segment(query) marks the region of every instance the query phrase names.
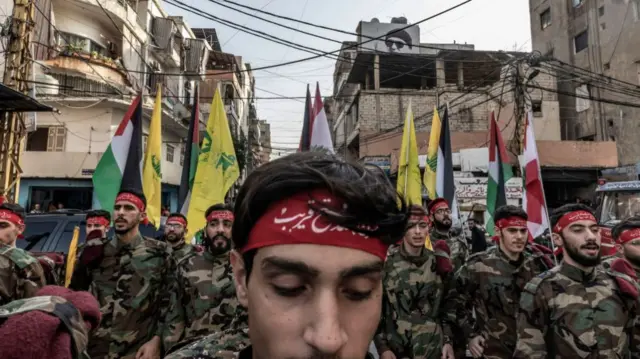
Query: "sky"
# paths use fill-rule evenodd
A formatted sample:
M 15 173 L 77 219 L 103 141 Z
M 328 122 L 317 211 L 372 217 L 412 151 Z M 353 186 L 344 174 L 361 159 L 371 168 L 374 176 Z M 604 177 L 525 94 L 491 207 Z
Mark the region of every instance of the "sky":
M 475 0 L 446 14 L 420 24 L 420 43 L 462 43 L 473 44 L 477 50 L 531 51 L 529 10 L 528 0 Z M 375 17 L 382 22 L 390 22 L 392 17 L 404 16 L 412 24 L 458 4 L 461 0 L 235 0 L 233 1 L 281 15 L 354 33 L 360 20 L 368 21 Z M 169 14 L 183 16 L 191 27 L 212 27 L 216 29 L 223 51 L 241 57 L 254 68 L 310 57 L 311 54 L 241 32 L 224 25 L 177 8 L 165 3 L 165 8 Z M 307 83 L 311 86 L 312 95 L 318 81 L 322 97 L 331 96 L 333 89 L 333 76 L 335 60 L 323 57 L 292 65 L 254 72 L 256 80 L 256 97 L 293 96 L 305 96 Z M 304 99 L 257 99 L 258 119 L 267 120 L 271 125 L 272 158 L 285 154 L 298 147 L 303 117 Z M 338 43 L 313 37 L 274 25 L 225 8 L 208 0 L 181 0 L 186 4 L 222 19 L 322 51 L 335 51 L 341 47 Z M 292 27 L 339 41 L 356 41 L 355 36 L 319 29 L 294 22 L 276 19 L 262 14 L 255 14 Z M 251 14 L 255 11 L 242 9 Z

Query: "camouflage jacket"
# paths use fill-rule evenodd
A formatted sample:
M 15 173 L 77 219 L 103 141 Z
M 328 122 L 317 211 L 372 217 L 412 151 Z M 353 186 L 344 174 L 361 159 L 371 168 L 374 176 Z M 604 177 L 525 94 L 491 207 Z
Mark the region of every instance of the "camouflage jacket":
M 39 262 L 27 252 L 21 249 L 0 243 L 0 305 L 6 304 L 14 300 L 33 297 L 40 288 L 46 285 L 45 274 Z
M 78 283 L 74 280 L 74 290 L 89 290 L 100 303 L 102 318 L 100 325 L 90 339 L 88 351 L 93 359 L 133 359 L 140 347 L 156 335 L 162 338 L 164 348 L 168 348 L 178 341 L 183 329 L 182 322 L 176 321 L 179 316 L 173 313 L 178 312 L 177 299 L 178 288 L 175 276 L 175 264 L 166 243 L 137 235 L 129 244 L 120 243 L 116 235 L 104 244 L 104 257 L 96 269 L 89 270 L 82 266 L 77 266 L 73 276 L 83 279 L 84 283 Z M 82 251 L 89 247 L 85 245 L 77 256 L 82 256 Z M 84 270 L 88 273 L 78 273 Z
M 431 251 L 424 249 L 422 255 L 414 257 L 407 254 L 401 245 L 391 252 L 385 263 L 383 281 L 384 289 L 382 313 L 380 325 L 374 340 L 377 350 L 381 354 L 390 349 L 398 358 L 407 357 L 419 359 L 440 357 L 443 344 L 451 337 L 450 333 L 445 334 L 442 327 L 441 314 L 441 304 L 444 293 L 444 285 L 443 280 L 436 272 L 436 255 Z
M 462 329 L 467 340 L 481 334 L 485 339 L 484 357 L 488 359 L 510 358 L 515 350 L 517 338 L 516 322 L 521 294 L 525 286 L 531 279 L 549 269 L 540 252 L 535 254 L 525 249 L 520 260 L 515 262 L 509 260 L 498 246 L 470 256 L 466 264 L 457 271 L 453 280 L 444 305 L 447 317 L 445 325 L 452 325 Z M 472 310 L 476 310 L 474 322 Z
M 450 250 L 450 255 L 451 261 L 455 270 L 458 270 L 466 261 L 469 254 L 469 249 L 468 244 L 464 238 L 465 237 L 453 237 L 449 234 L 445 235 L 435 230 L 435 228 L 431 228 L 430 234 L 431 242 L 434 243 L 439 240 L 445 240 Z
M 192 256 L 198 254 L 193 244 L 187 244 L 186 242 L 182 242 L 181 244 L 176 247 L 171 248 L 172 255 L 175 261 L 177 266 L 180 266 L 184 261 Z
M 629 282 L 633 282 L 629 277 L 596 267 L 590 274 L 565 263 L 558 266 L 536 277 L 526 285 L 520 301 L 520 311 L 517 321 L 518 338 L 514 358 L 520 359 L 565 358 L 627 358 L 629 354 L 629 342 L 637 309 L 637 300 L 620 292 L 616 278 L 622 278 Z
M 12 301 L 11 303 L 0 306 L 0 327 L 5 320 L 14 315 L 18 315 L 32 311 L 38 311 L 50 314 L 60 319 L 62 329 L 66 330 L 71 335 L 71 351 L 73 358 L 82 359 L 90 359 L 86 351 L 89 335 L 87 328 L 80 312 L 72 304 L 62 297 L 54 296 L 40 296 L 31 298 Z M 48 345 L 52 343 L 43 343 L 43 345 Z
M 178 281 L 180 285 L 180 302 L 185 328 L 183 340 L 226 330 L 235 318 L 239 305 L 236 295 L 231 266 L 228 253 L 215 256 L 206 250 L 186 259 L 178 268 Z

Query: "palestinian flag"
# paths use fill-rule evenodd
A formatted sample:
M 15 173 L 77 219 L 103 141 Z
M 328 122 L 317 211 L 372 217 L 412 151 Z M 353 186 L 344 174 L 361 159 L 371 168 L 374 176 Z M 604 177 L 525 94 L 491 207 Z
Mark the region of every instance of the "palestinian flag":
M 184 159 L 180 185 L 179 190 L 179 196 L 180 212 L 186 216 L 189 208 L 190 199 L 200 151 L 199 144 L 199 88 L 196 86 L 195 93 L 195 100 L 192 110 L 191 119 L 189 127 Z
M 486 228 L 490 235 L 494 236 L 494 225 L 493 216 L 496 209 L 507 204 L 506 191 L 506 182 L 513 177 L 513 173 L 502 137 L 496 121 L 494 113 L 492 111 L 490 123 L 490 139 L 489 154 L 487 196 L 487 212 L 489 215 L 489 219 L 487 223 Z
M 303 125 L 298 152 L 310 151 L 311 146 L 311 139 L 313 124 L 312 108 L 310 91 L 307 85 L 307 91 L 304 112 Z
M 116 196 L 121 189 L 134 190 L 142 192 L 142 161 L 143 157 L 142 132 L 142 103 L 140 94 L 131 104 L 112 139 L 111 143 L 101 158 L 92 177 L 95 193 L 102 209 L 112 211 Z

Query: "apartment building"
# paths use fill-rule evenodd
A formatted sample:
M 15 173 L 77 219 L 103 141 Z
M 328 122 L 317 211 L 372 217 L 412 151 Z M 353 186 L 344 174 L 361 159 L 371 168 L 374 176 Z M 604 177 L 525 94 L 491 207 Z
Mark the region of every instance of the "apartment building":
M 21 163 L 23 171 L 20 187 L 19 203 L 29 209 L 38 202 L 45 209 L 51 205 L 69 208 L 86 209 L 99 206 L 93 193 L 92 175 L 101 156 L 107 148 L 134 95 L 143 92 L 144 118 L 143 132 L 147 132 L 157 88 L 162 88 L 163 132 L 163 204 L 170 210 L 177 210 L 177 194 L 184 157 L 185 145 L 195 84 L 203 79 L 204 68 L 211 48 L 207 42 L 196 37 L 182 18 L 169 16 L 158 0 L 141 1 L 117 0 L 37 0 L 36 4 L 41 26 L 36 26 L 38 40 L 34 70 L 35 93 L 38 100 L 57 109 L 57 113 L 41 113 L 31 122 Z
M 640 144 L 637 140 L 640 130 L 635 124 L 640 116 L 638 93 L 634 88 L 640 84 L 640 39 L 637 35 L 640 31 L 640 0 L 617 1 L 603 0 L 529 0 L 531 25 L 532 47 L 543 55 L 560 60 L 563 64 L 554 64 L 563 68 L 568 75 L 558 77 L 557 88 L 565 94 L 559 95 L 562 138 L 570 140 L 593 141 L 616 141 L 620 165 L 636 164 L 640 155 Z M 603 103 L 592 99 L 602 99 L 623 103 L 632 103 L 636 106 Z M 616 90 L 615 87 L 628 89 L 623 91 Z M 602 76 L 617 79 L 608 80 Z

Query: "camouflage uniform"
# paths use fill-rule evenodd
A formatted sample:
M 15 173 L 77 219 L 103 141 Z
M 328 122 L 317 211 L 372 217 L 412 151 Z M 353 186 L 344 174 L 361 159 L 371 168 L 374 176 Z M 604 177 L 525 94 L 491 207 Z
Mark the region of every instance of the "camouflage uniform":
M 196 248 L 191 244 L 187 244 L 186 242 L 182 242 L 182 243 L 176 246 L 171 248 L 171 252 L 178 268 L 184 261 L 197 254 Z
M 479 335 L 485 338 L 484 357 L 488 359 L 510 358 L 515 350 L 517 338 L 516 325 L 520 297 L 525 285 L 534 277 L 550 268 L 541 253 L 525 250 L 520 260 L 511 262 L 497 246 L 470 256 L 466 264 L 456 273 L 445 303 L 447 318 L 445 325 L 453 324 L 454 327 L 463 329 L 464 338 L 470 339 Z M 471 311 L 472 307 L 475 311 L 475 322 Z
M 77 266 L 73 276 L 82 279 L 83 283 L 74 282 L 73 289 L 89 289 L 101 305 L 102 320 L 96 332 L 91 336 L 88 351 L 93 359 L 133 359 L 140 347 L 156 335 L 162 338 L 165 351 L 178 341 L 184 325 L 177 319 L 177 282 L 175 278 L 175 264 L 166 243 L 137 235 L 129 244 L 120 243 L 116 235 L 104 244 L 104 256 L 96 269 L 87 269 L 83 266 Z M 90 247 L 85 245 L 82 251 Z
M 46 285 L 45 274 L 39 262 L 27 252 L 21 249 L 0 243 L 0 305 L 4 305 L 14 300 L 33 297 L 40 288 Z
M 84 359 L 90 359 L 86 351 L 89 335 L 88 331 L 81 313 L 77 310 L 75 306 L 62 297 L 56 296 L 39 296 L 26 299 L 16 300 L 0 307 L 0 327 L 5 320 L 14 315 L 18 315 L 32 311 L 38 311 L 50 314 L 60 319 L 63 328 L 68 331 L 71 337 L 72 352 L 76 354 L 75 358 Z
M 530 359 L 547 358 L 621 358 L 629 356 L 629 344 L 637 309 L 637 299 L 620 292 L 617 280 L 634 281 L 623 274 L 606 271 L 600 267 L 596 268 L 590 273 L 586 273 L 564 262 L 558 266 L 538 276 L 526 285 L 520 301 L 520 311 L 517 322 L 518 339 L 514 358 Z
M 424 249 L 420 256 L 409 256 L 401 245 L 391 252 L 385 263 L 383 282 L 385 292 L 383 298 L 382 316 L 378 331 L 374 340 L 376 348 L 380 354 L 390 349 L 399 358 L 409 357 L 418 359 L 433 358 L 440 358 L 442 348 L 445 342 L 449 342 L 450 333 L 444 334 L 441 322 L 441 303 L 444 293 L 444 284 L 442 278 L 436 272 L 436 255 L 431 251 Z
M 439 240 L 445 240 L 450 250 L 450 255 L 451 261 L 455 270 L 457 270 L 466 262 L 469 252 L 468 244 L 463 237 L 454 237 L 449 234 L 443 234 L 439 232 L 433 227 L 430 232 L 430 237 L 432 244 Z
M 230 261 L 228 252 L 215 256 L 205 249 L 205 251 L 192 256 L 185 260 L 178 268 L 178 281 L 181 287 L 181 307 L 183 311 L 185 328 L 183 340 L 222 331 L 228 329 L 239 307 L 239 303 L 236 294 Z

